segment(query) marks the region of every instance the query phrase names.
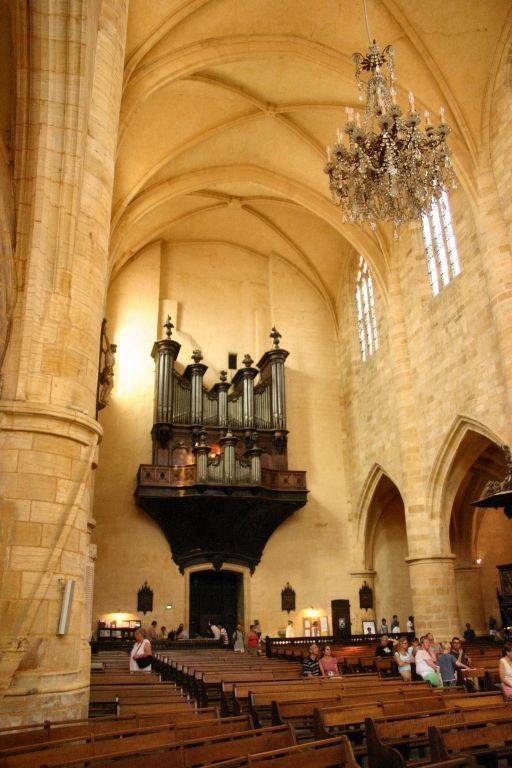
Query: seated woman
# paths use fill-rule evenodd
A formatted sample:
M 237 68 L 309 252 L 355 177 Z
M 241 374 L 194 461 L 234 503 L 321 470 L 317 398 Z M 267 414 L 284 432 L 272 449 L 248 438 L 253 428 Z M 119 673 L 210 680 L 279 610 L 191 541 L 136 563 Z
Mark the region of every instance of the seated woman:
M 512 700 L 512 643 L 506 643 L 504 644 L 502 657 L 499 662 L 499 672 L 503 694 L 506 700 Z
M 407 638 L 403 637 L 399 641 L 398 647 L 394 654 L 394 658 L 400 674 L 405 681 L 411 681 L 411 663 L 414 659 L 411 655 Z
M 325 646 L 323 655 L 319 662 L 321 672 L 322 676 L 327 677 L 339 677 L 340 675 L 336 658 L 332 654 L 330 646 Z
M 443 682 L 440 673 L 440 668 L 433 659 L 430 653 L 430 647 L 431 643 L 428 635 L 420 637 L 420 646 L 417 651 L 415 657 L 416 673 L 425 680 L 429 681 L 434 687 L 443 686 Z

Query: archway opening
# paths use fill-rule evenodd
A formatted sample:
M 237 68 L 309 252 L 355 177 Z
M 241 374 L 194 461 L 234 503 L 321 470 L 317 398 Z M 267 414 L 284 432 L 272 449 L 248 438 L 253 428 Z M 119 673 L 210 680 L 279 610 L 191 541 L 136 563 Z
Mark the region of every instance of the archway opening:
M 505 463 L 503 453 L 497 444 L 479 434 L 469 431 L 461 443 L 454 457 L 449 477 L 457 480 L 457 485 L 451 488 L 452 498 L 449 529 L 451 550 L 456 555 L 455 571 L 461 631 L 468 621 L 477 633 L 486 633 L 488 629 L 487 621 L 490 616 L 496 617 L 500 624 L 500 616 L 497 589 L 499 585 L 499 575 L 496 565 L 510 562 L 510 550 L 512 543 L 512 524 L 505 516 L 501 509 L 483 509 L 472 507 L 471 502 L 481 497 L 485 487 L 490 480 L 503 480 L 505 473 Z
M 193 637 L 197 635 L 206 636 L 209 620 L 215 623 L 221 622 L 226 628 L 230 638 L 238 622 L 243 623 L 244 617 L 243 592 L 243 574 L 227 570 L 206 570 L 196 572 L 190 573 L 190 607 L 189 614 L 190 636 Z
M 377 625 L 380 625 L 380 618 L 386 618 L 389 624 L 393 615 L 398 615 L 401 629 L 405 632 L 407 617 L 413 613 L 409 574 L 405 561 L 408 554 L 407 534 L 403 499 L 397 487 L 388 476 L 383 475 L 378 483 L 371 501 L 367 531 L 367 567 L 375 569 L 375 609 Z

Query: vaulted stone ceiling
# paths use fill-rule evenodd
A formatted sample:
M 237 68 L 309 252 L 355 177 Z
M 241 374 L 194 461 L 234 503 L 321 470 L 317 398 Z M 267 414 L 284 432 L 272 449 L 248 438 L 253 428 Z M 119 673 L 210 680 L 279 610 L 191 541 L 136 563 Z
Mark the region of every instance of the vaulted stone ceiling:
M 331 203 L 323 170 L 326 145 L 334 141 L 336 128 L 344 126 L 346 105 L 358 107 L 352 52 L 367 50 L 367 38 L 361 1 L 354 0 L 131 0 L 127 43 L 125 83 L 120 122 L 111 247 L 113 275 L 148 243 L 157 240 L 218 244 L 265 256 L 272 252 L 296 267 L 333 307 L 350 258 L 362 245 L 380 281 L 385 282 L 386 264 L 391 245 L 389 231 L 382 227 L 374 234 L 341 223 L 337 209 Z M 509 35 L 512 15 L 509 0 L 430 0 L 421 3 L 408 0 L 368 0 L 370 30 L 381 46 L 392 43 L 396 52 L 395 60 L 400 102 L 405 108 L 408 90 L 414 90 L 417 107 L 435 114 L 445 105 L 457 173 L 466 193 L 471 196 L 477 167 L 485 147 L 495 69 Z

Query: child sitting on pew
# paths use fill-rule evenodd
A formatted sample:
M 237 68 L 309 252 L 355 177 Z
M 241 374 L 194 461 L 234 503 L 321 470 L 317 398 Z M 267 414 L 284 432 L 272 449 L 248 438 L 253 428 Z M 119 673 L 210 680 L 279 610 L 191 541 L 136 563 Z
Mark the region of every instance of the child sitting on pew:
M 456 684 L 456 662 L 451 653 L 451 644 L 445 641 L 441 644 L 443 652 L 438 655 L 436 660 L 439 667 L 441 675 L 443 681 L 443 685 L 450 687 L 454 687 Z

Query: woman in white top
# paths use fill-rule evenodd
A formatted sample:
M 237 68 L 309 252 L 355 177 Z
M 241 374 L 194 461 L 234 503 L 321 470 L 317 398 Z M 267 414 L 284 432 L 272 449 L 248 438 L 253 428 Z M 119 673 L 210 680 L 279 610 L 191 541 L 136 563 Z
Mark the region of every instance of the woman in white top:
M 440 669 L 433 659 L 430 652 L 430 640 L 428 636 L 424 636 L 420 638 L 420 646 L 415 655 L 415 659 L 416 673 L 425 680 L 427 680 L 434 686 L 443 686 L 443 682 L 440 673 Z
M 512 643 L 505 643 L 503 649 L 503 655 L 499 662 L 499 673 L 502 686 L 503 695 L 506 700 L 512 700 Z
M 140 672 L 147 673 L 152 672 L 151 663 L 142 668 L 138 665 L 137 660 L 149 657 L 151 658 L 152 654 L 151 644 L 147 637 L 146 629 L 141 628 L 136 629 L 134 634 L 135 642 L 130 655 L 130 672 Z

